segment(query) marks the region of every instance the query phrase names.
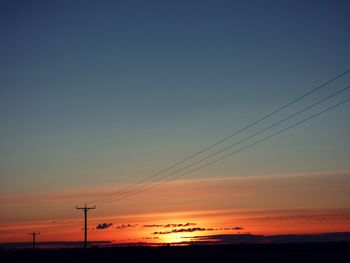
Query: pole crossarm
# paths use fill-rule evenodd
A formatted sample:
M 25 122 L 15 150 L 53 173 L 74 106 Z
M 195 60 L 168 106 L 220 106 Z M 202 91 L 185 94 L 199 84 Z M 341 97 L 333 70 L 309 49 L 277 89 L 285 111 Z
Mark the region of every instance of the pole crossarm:
M 92 207 L 88 207 L 85 205 L 84 207 L 80 207 L 76 206 L 76 209 L 87 210 L 87 211 L 93 209 L 97 208 L 95 207 L 97 206 Z

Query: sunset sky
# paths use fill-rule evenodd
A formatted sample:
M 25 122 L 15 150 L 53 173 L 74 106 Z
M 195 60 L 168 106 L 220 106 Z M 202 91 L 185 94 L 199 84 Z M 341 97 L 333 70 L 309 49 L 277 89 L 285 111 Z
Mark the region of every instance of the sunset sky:
M 144 242 L 149 243 L 185 242 L 194 237 L 238 234 L 270 235 L 339 232 L 350 232 L 350 103 L 346 103 L 281 134 L 223 160 L 193 172 L 186 166 L 239 141 L 312 104 L 350 85 L 350 73 L 345 74 L 328 85 L 242 133 L 159 175 L 161 171 L 228 136 L 340 74 L 350 69 L 350 5 L 348 1 L 44 1 L 5 1 L 0 6 L 0 242 L 24 242 L 32 240 L 28 232 L 39 231 L 41 241 L 80 241 L 83 236 L 83 215 L 76 205 L 96 205 L 96 209 L 89 212 L 89 239 L 122 243 Z M 350 97 L 348 89 L 255 138 L 250 139 L 212 158 L 232 152 Z M 128 190 L 107 196 L 151 176 L 156 179 L 171 173 L 180 178 L 157 186 L 146 182 Z M 196 164 L 194 168 L 207 163 L 209 159 Z

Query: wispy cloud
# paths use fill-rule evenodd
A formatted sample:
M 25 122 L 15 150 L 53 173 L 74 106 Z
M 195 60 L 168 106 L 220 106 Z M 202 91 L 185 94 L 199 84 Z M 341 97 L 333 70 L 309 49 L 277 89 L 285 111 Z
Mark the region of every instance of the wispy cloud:
M 208 228 L 196 227 L 192 227 L 194 228 L 189 228 L 173 229 L 169 231 L 158 231 L 151 233 L 154 235 L 161 235 L 175 233 L 193 232 L 208 231 L 217 231 L 234 230 L 240 230 L 244 229 L 242 227 L 224 228 Z
M 150 228 L 159 227 L 166 228 L 183 227 L 193 226 L 197 225 L 197 223 L 193 223 L 189 222 L 190 223 L 178 224 L 147 224 L 142 226 L 145 228 Z
M 119 229 L 133 228 L 137 226 L 137 224 L 124 224 L 116 226 L 116 229 L 120 230 Z
M 143 225 L 143 227 L 148 228 L 158 227 L 162 227 L 165 225 L 161 224 L 145 224 L 147 225 Z
M 194 228 L 189 228 L 183 229 L 185 228 L 179 229 L 175 229 L 168 231 L 158 231 L 151 233 L 154 235 L 159 235 L 175 233 L 191 232 L 206 231 L 207 231 L 207 228 L 204 228 L 196 227 Z M 209 229 L 208 231 L 210 231 Z
M 144 237 L 141 239 L 148 240 L 156 240 L 160 238 L 158 237 Z
M 242 230 L 245 228 L 241 227 L 234 227 L 232 228 L 219 228 L 215 230 Z

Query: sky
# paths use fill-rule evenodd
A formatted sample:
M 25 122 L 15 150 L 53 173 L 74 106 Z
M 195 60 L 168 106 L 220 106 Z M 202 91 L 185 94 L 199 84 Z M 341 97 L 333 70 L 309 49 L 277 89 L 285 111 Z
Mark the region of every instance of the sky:
M 349 1 L 5 1 L 0 2 L 0 209 L 0 242 L 29 240 L 28 231 L 39 230 L 43 240 L 80 240 L 82 218 L 80 212 L 74 210 L 76 204 L 83 204 L 151 176 L 231 134 L 350 68 Z M 350 142 L 349 103 L 345 104 L 286 132 L 224 160 L 190 173 L 172 182 L 126 198 L 101 205 L 91 212 L 91 234 L 93 239 L 120 242 L 141 242 L 145 241 L 180 242 L 182 237 L 201 233 L 209 235 L 245 233 L 268 234 L 308 233 L 350 231 L 349 209 L 350 191 L 349 170 Z M 270 118 L 209 151 L 214 153 L 339 90 L 350 84 L 349 73 Z M 345 91 L 285 123 L 283 127 L 350 97 L 350 90 Z M 182 225 L 194 223 L 186 227 L 203 229 L 198 231 L 151 235 L 165 230 L 159 226 L 153 232 L 142 226 L 147 224 Z M 52 224 L 62 224 L 67 209 L 69 221 L 59 236 Z M 300 215 L 313 217 L 301 225 Z M 97 229 L 98 224 L 113 224 L 104 229 Z M 249 145 L 252 139 L 238 146 Z M 116 228 L 128 224 L 134 227 Z M 204 153 L 195 158 L 206 157 Z M 45 234 L 45 225 L 50 231 Z

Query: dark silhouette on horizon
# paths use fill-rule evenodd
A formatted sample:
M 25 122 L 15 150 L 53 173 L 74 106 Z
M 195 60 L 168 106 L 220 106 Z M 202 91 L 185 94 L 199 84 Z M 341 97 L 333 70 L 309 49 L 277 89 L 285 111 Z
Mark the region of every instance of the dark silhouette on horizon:
M 76 206 L 76 209 L 79 210 L 83 210 L 84 212 L 84 248 L 87 248 L 87 228 L 88 230 L 87 223 L 87 214 L 89 210 L 92 210 L 96 208 L 96 206 L 92 207 L 88 207 L 85 205 L 84 207 L 80 207 Z
M 33 233 L 29 233 L 27 234 L 32 235 L 32 248 L 35 249 L 36 247 L 36 236 L 41 234 L 39 233 L 41 232 L 31 232 Z
M 267 244 L 248 244 L 226 245 L 194 246 L 172 246 L 150 247 L 146 246 L 132 247 L 116 247 L 102 248 L 94 247 L 87 249 L 78 248 L 74 249 L 57 249 L 35 250 L 28 249 L 16 250 L 0 250 L 0 257 L 3 262 L 9 262 L 13 263 L 20 262 L 58 262 L 128 262 L 168 262 L 166 263 L 179 262 L 197 262 L 201 263 L 210 262 L 261 262 L 278 263 L 282 262 L 286 263 L 335 262 L 346 262 L 350 257 L 350 242 L 334 242 L 332 243 Z

